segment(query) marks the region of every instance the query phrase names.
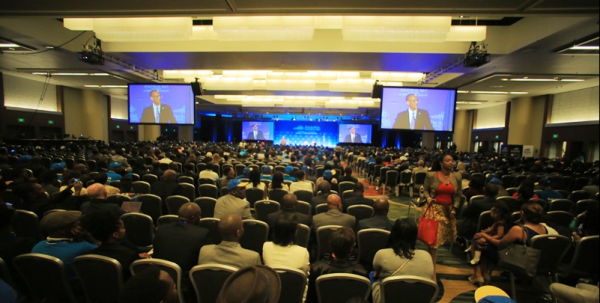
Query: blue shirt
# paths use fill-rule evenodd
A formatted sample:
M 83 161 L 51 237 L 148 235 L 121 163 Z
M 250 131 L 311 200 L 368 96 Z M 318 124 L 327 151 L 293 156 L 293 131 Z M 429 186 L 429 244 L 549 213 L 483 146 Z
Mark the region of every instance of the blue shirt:
M 73 287 L 77 279 L 76 275 L 71 266 L 71 261 L 76 257 L 87 253 L 92 250 L 97 248 L 99 246 L 86 242 L 77 242 L 59 241 L 50 243 L 44 240 L 35 245 L 31 253 L 36 253 L 43 254 L 55 257 L 59 259 L 64 263 L 66 274 Z
M 112 182 L 116 181 L 120 181 L 122 178 L 122 176 L 121 175 L 111 171 L 109 171 L 108 173 L 107 171 L 108 180 L 106 184 L 108 185 L 109 184 Z
M 537 191 L 536 194 L 539 198 L 549 202 L 553 200 L 561 199 L 565 199 L 559 192 L 552 190 L 540 190 L 542 191 Z
M 9 286 L 4 280 L 0 279 L 0 303 L 16 303 L 17 301 L 17 295 L 16 291 Z
M 273 176 L 271 175 L 261 175 L 261 180 L 270 180 L 272 181 Z
M 289 176 L 284 176 L 284 180 L 287 181 L 289 181 L 296 182 L 296 178 Z

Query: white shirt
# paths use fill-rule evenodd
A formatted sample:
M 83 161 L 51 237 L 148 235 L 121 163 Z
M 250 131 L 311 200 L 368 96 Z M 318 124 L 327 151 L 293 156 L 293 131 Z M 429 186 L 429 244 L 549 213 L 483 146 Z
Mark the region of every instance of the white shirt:
M 219 177 L 217 173 L 211 170 L 205 170 L 200 172 L 199 177 L 201 179 L 210 179 L 214 181 L 216 181 L 218 178 Z
M 408 110 L 409 114 L 409 121 L 411 126 L 414 123 L 416 126 L 416 122 L 417 110 L 413 111 L 410 109 Z
M 159 116 L 160 114 L 160 109 L 161 111 L 160 104 L 158 106 L 153 104 L 153 113 L 155 116 L 156 119 L 156 114 L 158 111 Z
M 299 190 L 303 190 L 307 191 L 314 192 L 312 185 L 312 182 L 308 181 L 300 181 L 298 182 L 293 182 L 290 187 L 290 191 L 293 192 L 295 192 Z
M 287 267 L 300 270 L 307 274 L 309 269 L 310 262 L 309 261 L 309 254 L 306 248 L 296 245 L 287 246 L 285 247 L 277 245 L 272 242 L 265 242 L 263 246 L 263 258 L 265 265 L 272 268 L 277 267 Z

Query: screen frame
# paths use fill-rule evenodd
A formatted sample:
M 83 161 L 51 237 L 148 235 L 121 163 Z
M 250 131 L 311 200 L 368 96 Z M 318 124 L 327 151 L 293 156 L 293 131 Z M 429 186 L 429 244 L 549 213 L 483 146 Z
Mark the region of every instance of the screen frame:
M 128 118 L 127 120 L 129 124 L 138 125 L 168 125 L 177 126 L 181 125 L 186 126 L 195 126 L 196 122 L 196 107 L 195 109 L 196 101 L 196 97 L 193 93 L 193 91 L 190 83 L 128 83 L 127 102 L 127 112 Z M 139 86 L 141 85 L 153 85 L 184 86 L 188 86 L 192 93 L 193 99 L 192 103 L 194 109 L 192 121 L 191 123 L 164 124 L 151 123 L 135 122 L 131 122 L 130 111 L 130 86 Z
M 433 133 L 437 132 L 454 133 L 456 128 L 456 115 L 457 111 L 456 108 L 458 100 L 458 88 L 435 88 L 423 87 L 401 86 L 382 86 L 382 96 L 380 110 L 380 114 L 379 116 L 380 120 L 379 126 L 381 130 L 407 131 L 416 132 Z M 452 123 L 452 130 L 414 130 L 406 129 L 384 128 L 382 125 L 383 103 L 384 105 L 383 93 L 386 88 L 415 89 L 419 89 L 436 90 L 454 91 L 454 99 L 453 110 L 454 108 Z
M 339 132 L 342 125 L 366 125 L 371 126 L 371 134 L 370 136 L 371 142 L 367 143 L 350 143 L 338 142 L 338 144 L 349 145 L 372 145 L 373 139 L 373 130 L 374 126 L 373 124 L 365 123 L 354 123 L 344 122 L 342 123 L 338 123 L 338 141 L 339 139 Z

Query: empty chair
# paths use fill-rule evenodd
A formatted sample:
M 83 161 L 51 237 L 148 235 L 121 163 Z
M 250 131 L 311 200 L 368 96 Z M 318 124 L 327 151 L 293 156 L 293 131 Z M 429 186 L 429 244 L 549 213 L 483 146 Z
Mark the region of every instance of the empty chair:
M 569 229 L 575 218 L 573 214 L 571 212 L 565 211 L 551 211 L 547 213 L 551 220 L 553 222 L 568 229 Z
M 195 192 L 196 190 L 194 185 L 192 184 L 185 183 L 181 183 L 179 187 L 178 193 L 182 196 L 187 197 L 190 201 L 194 201 L 196 197 L 196 193 Z
M 139 174 L 137 174 L 133 173 L 131 179 L 132 177 L 132 181 L 141 181 L 141 178 Z
M 347 182 L 343 182 L 339 183 L 338 188 L 339 186 L 339 191 L 343 193 L 344 192 L 348 190 L 353 190 L 355 185 L 355 183 L 354 182 L 350 182 L 346 181 Z M 311 201 L 309 200 L 303 200 L 306 201 Z
M 257 201 L 255 204 L 255 208 L 257 215 L 257 219 L 262 221 L 264 222 L 268 222 L 268 215 L 276 212 L 280 210 L 280 203 L 275 201 L 269 200 L 260 200 L 262 201 Z
M 328 212 L 328 205 L 325 203 L 324 203 L 316 206 L 316 210 L 315 211 L 317 215 L 319 214 Z
M 121 218 L 127 231 L 127 238 L 135 245 L 141 248 L 150 248 L 153 243 L 155 229 L 152 218 L 147 215 L 139 213 L 125 213 Z
M 198 187 L 198 191 L 199 197 L 208 197 L 217 199 L 219 191 L 216 185 L 210 184 L 203 184 Z
M 380 292 L 383 303 L 388 303 L 397 302 L 398 298 L 402 298 L 402 301 L 413 303 L 434 303 L 439 291 L 438 285 L 434 281 L 414 276 L 395 276 L 384 279 L 381 284 Z
M 202 197 L 194 200 L 194 202 L 200 206 L 202 213 L 202 217 L 205 218 L 209 218 L 214 217 L 214 211 L 217 200 L 218 199 L 207 197 Z
M 158 181 L 158 177 L 156 175 L 152 174 L 144 174 L 146 175 L 142 176 L 142 181 L 148 182 L 151 185 Z
M 502 183 L 503 187 L 508 189 L 509 188 L 513 187 L 515 184 L 515 177 L 511 175 L 504 175 L 502 178 Z
M 531 247 L 541 251 L 540 261 L 538 265 L 538 276 L 545 276 L 550 278 L 553 283 L 558 283 L 558 275 L 557 275 L 559 266 L 564 257 L 572 245 L 572 240 L 564 236 L 542 235 L 531 238 Z
M 189 201 L 191 200 L 184 196 L 175 195 L 173 196 L 169 196 L 166 200 L 166 205 L 169 212 L 169 214 L 176 215 L 178 214 L 179 210 L 179 209 L 183 204 L 191 202 Z
M 294 193 L 299 201 L 312 201 L 313 197 L 314 197 L 314 193 L 310 191 L 302 190 L 298 190 L 294 192 Z M 341 183 L 345 183 L 347 182 L 343 182 Z
M 43 237 L 42 231 L 40 226 L 38 217 L 35 213 L 28 211 L 17 209 L 13 218 L 12 226 L 13 230 L 17 236 L 22 237 L 31 238 L 37 241 L 42 241 Z
M 189 176 L 181 176 L 177 179 L 178 183 L 183 184 L 183 183 L 188 184 L 195 185 L 194 178 L 193 178 Z
M 597 200 L 593 199 L 588 199 L 584 200 L 580 200 L 576 203 L 575 208 L 575 214 L 576 216 L 588 210 L 592 205 L 597 205 L 599 202 Z
M 600 252 L 600 236 L 588 236 L 590 237 L 585 237 L 577 244 L 574 255 L 570 263 L 559 266 L 559 274 L 561 277 L 584 278 L 590 278 L 595 277 L 600 269 L 598 256 Z
M 588 192 L 580 190 L 581 191 L 573 191 L 570 195 L 568 199 L 576 203 L 579 201 L 583 200 L 590 199 L 590 195 Z
M 64 264 L 60 259 L 50 256 L 42 254 L 24 254 L 16 257 L 13 261 L 15 268 L 27 285 L 32 296 L 35 300 L 50 303 L 78 303 L 72 291 L 66 276 Z
M 97 255 L 83 255 L 75 258 L 72 262 L 73 268 L 80 280 L 88 303 L 110 303 L 118 301 L 120 292 L 123 287 L 123 270 L 121 265 L 117 260 L 103 256 Z
M 254 251 L 258 253 L 262 256 L 262 251 L 264 243 L 268 240 L 269 231 L 269 227 L 267 223 L 257 220 L 249 219 L 247 220 L 243 220 L 244 234 L 240 240 L 240 244 L 243 248 L 248 249 Z
M 368 268 L 372 268 L 373 261 L 376 254 L 379 250 L 387 248 L 388 240 L 390 235 L 390 231 L 379 229 L 365 229 L 358 232 L 357 236 L 359 261 Z
M 160 197 L 156 195 L 147 194 L 137 196 L 135 200 L 142 203 L 140 208 L 140 212 L 144 214 L 149 215 L 155 223 L 161 215 L 162 217 L 162 201 Z
M 130 197 L 129 196 L 121 195 L 113 195 L 115 196 L 110 196 L 106 198 L 106 203 L 110 203 L 118 205 L 120 207 L 122 206 L 123 202 L 130 202 L 132 201 Z
M 550 202 L 549 211 L 565 211 L 569 212 L 573 210 L 574 203 L 570 200 L 564 199 L 557 199 L 559 200 L 554 200 Z
M 109 183 L 109 185 L 113 187 L 119 188 L 120 186 L 120 180 L 116 180 Z
M 273 190 L 269 190 L 268 195 L 269 199 L 277 202 L 282 203 L 283 199 L 283 197 L 289 193 L 288 191 L 279 189 L 271 189 Z
M 311 231 L 309 226 L 302 224 L 299 223 L 297 229 L 296 239 L 296 243 L 297 245 L 308 249 L 308 247 L 310 239 L 310 235 Z
M 199 226 L 205 228 L 209 230 L 209 236 L 211 239 L 213 244 L 218 244 L 222 242 L 222 240 L 218 227 L 220 220 L 215 218 L 202 218 L 199 223 Z
M 264 199 L 264 192 L 262 189 L 258 188 L 251 188 L 246 190 L 246 198 L 249 203 L 251 208 L 254 208 L 254 205 L 256 202 Z
M 516 187 L 520 187 L 523 182 L 527 179 L 527 176 L 523 175 L 520 175 L 516 176 L 516 177 L 514 186 Z
M 307 275 L 303 272 L 297 269 L 279 267 L 274 269 L 279 275 L 281 282 L 281 294 L 279 299 L 279 303 L 302 303 L 304 294 L 307 286 Z
M 151 185 L 149 182 L 143 181 L 136 181 L 132 183 L 132 186 L 134 193 L 141 194 L 150 194 L 151 192 Z M 145 174 L 144 178 L 146 176 Z
M 0 260 L 0 279 L 3 280 L 10 286 L 14 289 L 17 290 L 17 288 L 8 269 L 7 265 L 3 259 L 1 257 Z
M 574 191 L 579 191 L 583 189 L 583 187 L 587 186 L 590 182 L 590 178 L 582 177 L 583 178 L 578 178 L 573 182 L 572 189 Z
M 312 208 L 311 204 L 302 200 L 303 201 L 298 201 L 298 202 L 295 207 L 295 210 L 300 213 L 310 216 L 312 212 Z
M 160 217 L 159 217 L 157 221 L 157 227 L 159 227 L 162 225 L 170 223 L 176 222 L 178 218 L 178 215 L 164 215 Z
M 216 185 L 216 181 L 211 179 L 205 178 L 200 178 L 198 181 L 198 185 L 208 184 L 211 185 Z
M 400 173 L 394 170 L 391 170 L 386 173 L 386 183 L 384 186 L 384 196 L 385 194 L 385 187 L 390 186 L 392 189 L 398 186 L 396 194 L 398 196 L 401 194 L 402 188 L 409 188 L 409 194 L 412 198 L 413 193 L 412 180 L 412 172 L 408 170 L 403 171 Z
M 319 303 L 347 303 L 350 299 L 357 298 L 363 298 L 366 302 L 371 292 L 371 283 L 369 279 L 361 276 L 350 274 L 327 274 L 319 277 L 316 281 L 316 288 Z
M 131 271 L 132 275 L 141 272 L 150 267 L 158 267 L 162 270 L 168 273 L 175 282 L 178 291 L 179 303 L 185 303 L 184 296 L 182 289 L 182 271 L 180 267 L 176 263 L 164 260 L 158 259 L 143 259 L 135 261 L 131 265 Z
M 332 249 L 330 243 L 331 235 L 336 231 L 343 227 L 336 225 L 326 225 L 328 226 L 323 226 L 317 229 L 316 233 L 318 248 L 317 260 L 319 261 L 332 254 Z
M 189 275 L 196 294 L 197 302 L 204 303 L 215 303 L 224 284 L 231 274 L 235 273 L 238 269 L 234 267 L 215 264 L 211 264 L 209 265 L 200 265 L 193 267 L 190 271 Z
M 372 218 L 374 215 L 374 211 L 373 207 L 366 205 L 355 205 L 348 207 L 347 212 L 347 213 L 355 217 L 356 219 L 356 223 L 357 225 L 360 220 Z

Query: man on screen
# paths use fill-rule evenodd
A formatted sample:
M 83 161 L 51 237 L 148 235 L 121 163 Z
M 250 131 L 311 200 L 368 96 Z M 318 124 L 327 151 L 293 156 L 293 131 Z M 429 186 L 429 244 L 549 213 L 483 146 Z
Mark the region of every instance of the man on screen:
M 146 107 L 143 112 L 141 122 L 142 123 L 170 124 L 177 124 L 178 122 L 175 118 L 172 110 L 169 105 L 161 104 L 161 96 L 160 91 L 154 90 L 150 92 L 150 98 L 153 102 L 152 106 Z
M 419 100 L 417 96 L 413 94 L 409 94 L 406 98 L 406 101 L 409 107 L 409 110 L 399 113 L 397 117 L 393 129 L 399 129 L 422 130 L 434 131 L 428 111 L 418 109 Z
M 361 144 L 363 143 L 360 135 L 356 134 L 356 130 L 354 126 L 350 128 L 350 134 L 347 135 L 344 141 L 344 143 L 354 143 Z
M 265 140 L 264 136 L 262 132 L 258 130 L 258 126 L 259 125 L 255 124 L 253 126 L 253 131 L 248 134 L 247 140 L 255 140 L 253 141 L 260 140 Z

